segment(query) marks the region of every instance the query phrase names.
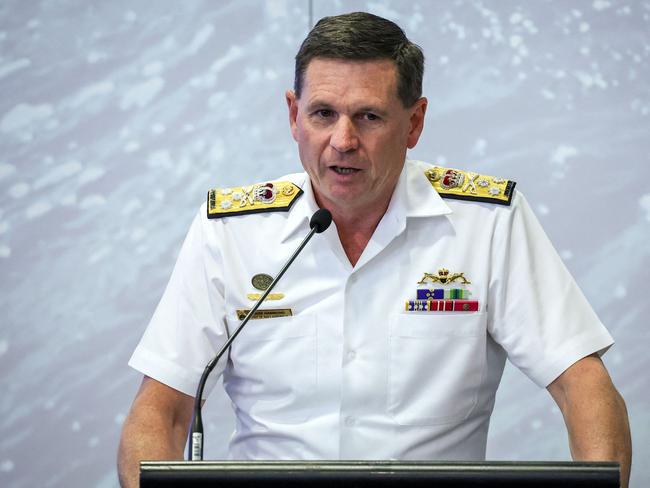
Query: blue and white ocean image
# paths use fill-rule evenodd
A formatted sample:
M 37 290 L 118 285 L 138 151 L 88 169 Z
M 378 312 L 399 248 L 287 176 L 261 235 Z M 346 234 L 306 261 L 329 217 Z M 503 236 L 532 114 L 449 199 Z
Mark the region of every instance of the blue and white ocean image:
M 284 93 L 293 84 L 293 58 L 313 18 L 363 9 L 397 21 L 427 56 L 424 90 L 429 102 L 425 132 L 409 157 L 517 180 L 566 264 L 617 342 L 603 359 L 628 404 L 634 440 L 633 488 L 650 487 L 650 357 L 649 294 L 650 262 L 650 2 L 643 0 L 523 0 L 387 1 L 232 0 L 179 2 L 4 0 L 0 6 L 0 483 L 1 487 L 117 487 L 115 456 L 121 427 L 141 377 L 125 366 L 163 291 L 189 223 L 211 187 L 250 184 L 300 170 L 296 147 L 289 133 Z M 546 391 L 540 390 L 517 369 L 506 368 L 489 434 L 488 459 L 566 460 L 570 458 L 562 416 Z M 207 458 L 224 458 L 233 421 L 228 398 L 216 390 L 206 404 Z

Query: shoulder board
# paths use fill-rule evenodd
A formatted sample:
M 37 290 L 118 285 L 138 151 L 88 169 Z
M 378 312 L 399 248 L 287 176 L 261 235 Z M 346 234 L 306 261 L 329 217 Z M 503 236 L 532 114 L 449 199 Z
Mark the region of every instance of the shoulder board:
M 477 201 L 504 205 L 509 206 L 513 196 L 516 182 L 504 179 L 460 170 L 435 166 L 425 171 L 425 175 L 435 190 L 444 198 Z
M 211 219 L 255 213 L 281 211 L 288 211 L 294 202 L 303 192 L 301 188 L 289 181 L 275 181 L 239 187 L 213 189 L 208 192 L 207 203 L 207 217 Z

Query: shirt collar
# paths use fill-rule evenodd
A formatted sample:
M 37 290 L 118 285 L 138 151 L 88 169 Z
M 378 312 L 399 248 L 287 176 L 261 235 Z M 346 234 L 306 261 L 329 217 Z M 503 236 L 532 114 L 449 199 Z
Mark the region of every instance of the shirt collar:
M 402 222 L 408 217 L 429 217 L 449 214 L 453 212 L 431 185 L 424 173 L 431 166 L 419 161 L 407 160 L 401 173 L 386 214 L 397 222 Z M 303 190 L 303 194 L 289 211 L 287 221 L 282 233 L 281 242 L 285 241 L 302 226 L 308 228 L 310 218 L 319 208 L 315 200 L 311 181 L 306 173 L 299 173 L 285 177 L 292 181 Z
M 407 181 L 408 192 L 406 196 L 405 206 L 406 217 L 430 217 L 451 214 L 452 210 L 433 187 L 425 175 L 425 171 L 432 166 L 420 161 L 411 160 L 407 160 L 402 175 Z
M 421 163 L 406 160 L 387 209 L 367 246 L 378 246 L 375 253 L 386 247 L 392 240 L 404 230 L 407 218 L 437 216 L 451 213 L 451 210 L 432 187 L 424 173 L 427 167 Z M 369 259 L 374 255 L 371 248 L 361 256 L 360 265 L 365 258 Z
M 305 232 L 308 230 L 311 217 L 319 208 L 316 203 L 310 179 L 306 173 L 297 173 L 299 174 L 290 175 L 286 178 L 294 183 L 303 190 L 303 193 L 294 204 L 293 208 L 289 209 L 287 221 L 284 227 L 281 238 L 281 242 L 285 241 L 295 232 L 302 227 L 306 227 Z

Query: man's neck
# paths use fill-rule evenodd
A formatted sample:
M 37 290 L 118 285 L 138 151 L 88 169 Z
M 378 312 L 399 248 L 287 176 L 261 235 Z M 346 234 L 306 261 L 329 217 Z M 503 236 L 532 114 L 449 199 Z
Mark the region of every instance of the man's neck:
M 372 209 L 356 209 L 354 212 L 349 209 L 329 208 L 336 226 L 340 242 L 352 266 L 355 266 L 362 254 L 379 223 L 387 210 L 389 201 L 385 205 L 376 207 Z

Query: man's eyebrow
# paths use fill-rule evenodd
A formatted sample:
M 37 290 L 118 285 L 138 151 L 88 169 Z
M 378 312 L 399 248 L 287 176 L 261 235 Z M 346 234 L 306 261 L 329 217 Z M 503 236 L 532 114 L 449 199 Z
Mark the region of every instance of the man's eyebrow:
M 357 114 L 370 113 L 375 114 L 384 118 L 389 112 L 374 105 L 364 105 L 357 108 L 353 111 Z M 316 99 L 308 103 L 306 107 L 307 112 L 312 112 L 318 110 L 334 110 L 333 105 L 328 102 L 321 100 Z
M 363 106 L 355 111 L 358 113 L 372 113 L 383 117 L 387 115 L 388 113 L 387 111 L 375 106 Z
M 322 100 L 317 99 L 312 101 L 308 103 L 306 108 L 308 112 L 309 112 L 320 109 L 332 109 L 332 105 L 329 103 Z

